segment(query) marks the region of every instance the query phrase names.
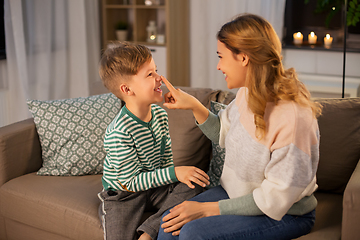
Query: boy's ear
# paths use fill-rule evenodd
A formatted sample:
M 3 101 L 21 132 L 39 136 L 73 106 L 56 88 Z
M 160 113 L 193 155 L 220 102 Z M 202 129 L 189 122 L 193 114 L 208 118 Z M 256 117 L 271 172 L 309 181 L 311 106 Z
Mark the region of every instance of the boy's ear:
M 132 95 L 133 93 L 129 86 L 123 83 L 123 84 L 120 85 L 120 90 L 123 94 L 128 95 Z

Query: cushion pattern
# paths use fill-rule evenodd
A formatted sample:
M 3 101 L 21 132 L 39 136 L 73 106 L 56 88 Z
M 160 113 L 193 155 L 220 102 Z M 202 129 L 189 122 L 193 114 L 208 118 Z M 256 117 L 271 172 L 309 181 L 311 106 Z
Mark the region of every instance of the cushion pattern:
M 30 100 L 27 102 L 29 109 L 32 114 L 40 140 L 42 150 L 43 164 L 37 175 L 53 175 L 60 176 L 98 174 L 102 172 L 103 160 L 106 154 L 103 145 L 104 133 L 108 125 L 120 110 L 120 100 L 110 93 L 82 98 L 78 98 L 48 101 Z
M 210 178 L 210 183 L 208 187 L 209 188 L 211 188 L 220 185 L 220 178 L 222 173 L 225 156 L 225 149 L 220 147 L 220 145 L 216 143 L 212 142 L 212 158 L 210 161 L 209 170 L 207 173 Z M 228 106 L 227 105 L 220 103 L 212 101 L 211 102 L 210 111 L 215 114 L 218 114 L 219 111 L 226 108 Z

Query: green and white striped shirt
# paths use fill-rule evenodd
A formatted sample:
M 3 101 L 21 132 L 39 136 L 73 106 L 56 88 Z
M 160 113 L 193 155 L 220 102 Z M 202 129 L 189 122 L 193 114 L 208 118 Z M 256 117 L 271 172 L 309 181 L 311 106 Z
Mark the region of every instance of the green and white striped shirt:
M 165 185 L 178 181 L 175 174 L 168 124 L 168 117 L 166 111 L 157 105 L 153 104 L 151 106 L 152 120 L 148 123 L 141 120 L 133 114 L 124 106 L 119 113 L 106 129 L 104 141 L 104 147 L 107 153 L 104 163 L 102 181 L 104 189 L 138 192 Z

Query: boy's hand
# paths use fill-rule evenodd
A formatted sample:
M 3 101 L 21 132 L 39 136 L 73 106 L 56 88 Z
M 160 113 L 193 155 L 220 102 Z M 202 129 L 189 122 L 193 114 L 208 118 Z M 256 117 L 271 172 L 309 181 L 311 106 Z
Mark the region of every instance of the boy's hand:
M 183 183 L 189 186 L 189 188 L 195 188 L 195 186 L 191 183 L 195 183 L 200 186 L 204 187 L 210 184 L 209 180 L 209 176 L 202 170 L 196 167 L 192 166 L 177 166 L 179 167 L 175 167 L 175 173 L 178 180 Z

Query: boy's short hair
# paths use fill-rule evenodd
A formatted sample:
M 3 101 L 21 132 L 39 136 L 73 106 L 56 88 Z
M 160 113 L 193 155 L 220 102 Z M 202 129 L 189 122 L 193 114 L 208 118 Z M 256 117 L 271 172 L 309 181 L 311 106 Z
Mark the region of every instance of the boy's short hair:
M 118 97 L 120 98 L 120 93 L 119 88 L 120 84 L 129 79 L 131 76 L 136 75 L 143 64 L 149 61 L 151 61 L 152 57 L 151 51 L 146 47 L 142 45 L 125 42 L 119 43 L 114 43 L 105 50 L 100 61 L 99 72 L 100 77 L 105 87 Z

